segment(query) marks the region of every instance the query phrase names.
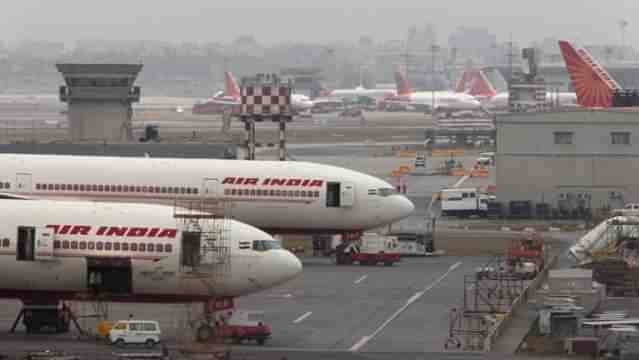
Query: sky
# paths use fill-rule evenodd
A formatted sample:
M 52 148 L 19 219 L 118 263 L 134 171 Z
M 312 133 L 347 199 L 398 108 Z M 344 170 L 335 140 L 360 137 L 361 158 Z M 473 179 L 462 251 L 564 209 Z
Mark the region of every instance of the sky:
M 558 37 L 590 44 L 603 43 L 621 44 L 620 20 L 627 20 L 626 43 L 635 45 L 634 28 L 639 29 L 639 0 L 535 0 L 531 1 L 515 0 L 356 0 L 252 0 L 4 0 L 0 9 L 0 40 L 10 43 L 21 40 L 57 40 L 70 44 L 79 39 L 194 41 L 231 41 L 239 35 L 253 35 L 261 43 L 270 44 L 279 42 L 302 41 L 313 42 L 352 41 L 364 35 L 372 36 L 375 41 L 404 39 L 409 26 L 431 24 L 436 27 L 439 41 L 445 44 L 449 33 L 459 26 L 484 27 L 495 33 L 500 41 L 507 41 L 512 34 L 513 40 L 525 44 L 548 37 Z M 536 8 L 525 8 L 534 4 Z

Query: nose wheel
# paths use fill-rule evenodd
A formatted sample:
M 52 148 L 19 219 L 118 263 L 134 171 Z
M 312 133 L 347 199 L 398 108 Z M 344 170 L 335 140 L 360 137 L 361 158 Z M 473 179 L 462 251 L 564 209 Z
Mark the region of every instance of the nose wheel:
M 201 343 L 205 343 L 211 341 L 215 335 L 215 329 L 211 326 L 208 324 L 203 324 L 198 327 L 198 328 L 196 332 L 196 337 L 197 341 Z

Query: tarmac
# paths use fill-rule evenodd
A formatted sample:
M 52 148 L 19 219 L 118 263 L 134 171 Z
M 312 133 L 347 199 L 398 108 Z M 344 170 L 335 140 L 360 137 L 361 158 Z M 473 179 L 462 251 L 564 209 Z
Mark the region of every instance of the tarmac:
M 489 261 L 487 256 L 443 256 L 437 257 L 407 258 L 393 267 L 337 266 L 326 258 L 303 258 L 304 270 L 300 277 L 282 286 L 235 300 L 238 310 L 263 310 L 266 322 L 273 328 L 273 336 L 264 346 L 252 345 L 232 346 L 233 357 L 243 359 L 473 359 L 477 358 L 510 359 L 512 354 L 488 354 L 444 352 L 444 344 L 448 336 L 449 310 L 461 304 L 463 293 L 463 277 Z M 412 159 L 396 157 L 388 152 L 391 147 L 400 144 L 421 144 L 424 140 L 423 129 L 432 122 L 423 114 L 370 113 L 364 125 L 357 119 L 340 119 L 330 116 L 301 119 L 289 125 L 289 155 L 296 161 L 309 161 L 346 167 L 383 178 L 394 184 L 398 179 L 391 177 L 391 171 L 401 165 L 411 165 Z M 30 350 L 60 349 L 92 359 L 112 358 L 112 346 L 90 340 L 77 340 L 77 332 L 57 335 L 26 335 L 22 326 L 15 335 L 6 333 L 17 315 L 20 306 L 19 302 L 2 300 L 0 304 L 0 354 L 16 356 Z M 65 136 L 64 117 L 59 112 L 59 104 L 52 103 L 36 109 L 33 117 L 17 117 L 32 106 L 12 104 L 8 112 L 0 111 L 0 141 L 15 139 L 51 140 Z M 199 138 L 218 136 L 221 125 L 219 117 L 211 116 L 200 117 L 153 109 L 136 111 L 136 125 L 158 121 L 162 138 L 175 142 L 196 130 Z M 457 182 L 458 178 L 446 176 L 427 176 L 418 172 L 404 176 L 408 196 L 416 206 L 414 215 L 393 226 L 394 231 L 414 231 L 423 229 L 432 194 Z M 164 338 L 169 349 L 174 350 L 178 319 L 184 316 L 183 307 L 174 305 L 109 304 L 109 319 L 126 319 L 132 314 L 134 318 L 158 320 L 164 330 Z M 276 125 L 260 122 L 257 129 L 259 142 L 277 141 Z M 455 159 L 471 166 L 480 149 Z M 90 304 L 76 305 L 76 311 L 83 316 L 95 313 Z M 258 154 L 258 159 L 276 159 L 276 150 L 263 149 Z M 473 186 L 485 186 L 491 183 L 490 178 L 473 178 L 467 183 Z M 438 167 L 446 158 L 430 158 L 426 166 L 430 169 Z M 243 135 L 242 126 L 236 122 L 232 128 L 232 135 Z M 93 320 L 83 319 L 81 323 L 88 328 Z

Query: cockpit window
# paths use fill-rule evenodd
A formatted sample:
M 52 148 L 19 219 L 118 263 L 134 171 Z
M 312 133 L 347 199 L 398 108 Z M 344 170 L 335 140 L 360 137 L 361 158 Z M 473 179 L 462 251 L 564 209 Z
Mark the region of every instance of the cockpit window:
M 253 250 L 256 251 L 267 251 L 273 249 L 280 249 L 282 248 L 280 242 L 275 240 L 254 240 L 253 243 Z
M 393 188 L 381 188 L 379 189 L 378 190 L 378 195 L 384 197 L 390 196 L 393 195 L 398 194 L 397 190 Z

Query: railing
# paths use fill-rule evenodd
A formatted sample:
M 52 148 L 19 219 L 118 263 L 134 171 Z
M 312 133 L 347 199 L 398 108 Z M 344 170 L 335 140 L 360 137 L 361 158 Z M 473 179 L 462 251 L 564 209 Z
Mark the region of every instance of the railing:
M 489 352 L 498 339 L 506 330 L 512 321 L 514 314 L 527 304 L 528 300 L 534 296 L 536 292 L 545 280 L 547 279 L 549 271 L 557 264 L 559 257 L 558 253 L 551 259 L 540 273 L 512 303 L 510 309 L 503 318 L 492 330 L 486 338 L 484 344 L 483 352 Z

